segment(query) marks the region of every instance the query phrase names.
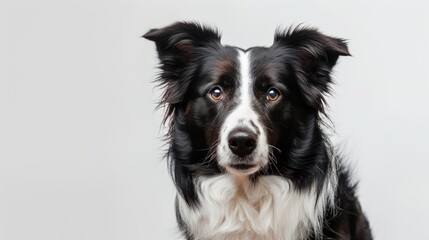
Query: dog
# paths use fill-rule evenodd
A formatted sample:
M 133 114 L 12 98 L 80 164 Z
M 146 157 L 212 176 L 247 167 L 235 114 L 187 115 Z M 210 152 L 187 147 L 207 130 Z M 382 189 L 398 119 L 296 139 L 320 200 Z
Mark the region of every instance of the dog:
M 350 56 L 345 40 L 324 35 L 318 29 L 300 26 L 276 31 L 273 46 L 244 49 L 221 44 L 221 36 L 216 29 L 193 22 L 178 22 L 166 27 L 148 31 L 143 37 L 155 42 L 160 64 L 160 74 L 157 80 L 164 91 L 159 105 L 165 107 L 164 123 L 168 124 L 167 140 L 168 144 L 167 158 L 169 169 L 178 192 L 176 199 L 176 213 L 179 229 L 186 239 L 204 240 L 209 239 L 268 239 L 272 240 L 323 239 L 372 239 L 371 229 L 356 195 L 356 185 L 350 179 L 349 171 L 341 162 L 341 157 L 332 146 L 325 132 L 326 107 L 325 98 L 329 93 L 333 81 L 330 74 L 339 56 Z

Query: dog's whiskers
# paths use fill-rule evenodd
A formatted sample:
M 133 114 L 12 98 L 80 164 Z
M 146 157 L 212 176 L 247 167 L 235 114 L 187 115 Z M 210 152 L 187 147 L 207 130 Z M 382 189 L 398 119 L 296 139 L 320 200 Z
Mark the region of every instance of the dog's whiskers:
M 215 159 L 216 149 L 219 143 L 219 140 L 216 140 L 211 147 L 207 148 L 208 152 L 208 153 L 202 163 L 204 166 L 204 164 L 208 164 L 212 162 Z
M 271 170 L 272 170 L 271 166 L 275 166 L 274 167 L 281 177 L 282 176 L 283 176 L 282 172 L 278 169 L 277 164 L 278 162 L 273 150 L 278 150 L 276 151 L 281 152 L 281 150 L 273 145 L 268 144 L 269 150 L 269 161 L 268 165 L 270 166 Z M 270 164 L 272 162 L 275 164 Z

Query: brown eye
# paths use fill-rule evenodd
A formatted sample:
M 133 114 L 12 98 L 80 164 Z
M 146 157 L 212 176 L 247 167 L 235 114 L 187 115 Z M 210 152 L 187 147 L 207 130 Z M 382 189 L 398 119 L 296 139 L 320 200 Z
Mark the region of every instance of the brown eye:
M 222 89 L 220 87 L 216 86 L 217 87 L 213 87 L 210 91 L 210 95 L 212 99 L 217 101 L 222 99 L 223 97 Z
M 266 97 L 268 101 L 275 101 L 279 98 L 280 94 L 279 90 L 278 90 L 275 88 L 270 88 L 267 92 Z

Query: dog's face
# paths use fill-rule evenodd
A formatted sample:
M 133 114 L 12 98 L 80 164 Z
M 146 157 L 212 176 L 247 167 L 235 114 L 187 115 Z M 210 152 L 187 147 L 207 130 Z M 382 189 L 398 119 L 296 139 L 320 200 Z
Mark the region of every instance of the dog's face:
M 218 164 L 229 171 L 238 174 L 251 174 L 266 166 L 269 158 L 270 146 L 274 146 L 277 140 L 276 136 L 281 121 L 275 121 L 275 112 L 279 110 L 286 110 L 287 106 L 285 99 L 287 86 L 279 80 L 267 76 L 268 72 L 260 73 L 262 76 L 256 76 L 254 60 L 256 56 L 252 55 L 253 50 L 245 51 L 235 48 L 218 45 L 209 52 L 204 54 L 202 58 L 198 61 L 200 70 L 195 74 L 196 79 L 189 88 L 189 97 L 186 101 L 187 108 L 186 112 L 187 120 L 190 125 L 204 130 L 205 138 L 208 146 L 214 150 L 213 159 L 217 160 Z M 287 119 L 285 114 L 282 120 Z
M 277 34 L 274 43 L 271 47 L 257 47 L 245 50 L 239 48 L 221 45 L 219 35 L 214 31 L 196 24 L 186 23 L 177 23 L 162 29 L 153 29 L 144 36 L 156 42 L 161 64 L 160 79 L 165 86 L 163 102 L 168 105 L 167 116 L 174 116 L 172 128 L 177 128 L 179 122 L 183 132 L 189 135 L 184 141 L 191 139 L 190 146 L 182 146 L 190 148 L 195 152 L 206 151 L 205 156 L 191 163 L 203 165 L 215 162 L 223 169 L 234 174 L 249 175 L 268 168 L 269 164 L 281 160 L 275 155 L 282 155 L 282 161 L 287 161 L 288 150 L 295 144 L 291 139 L 297 137 L 297 128 L 308 119 L 308 115 L 317 116 L 323 110 L 324 94 L 328 91 L 330 80 L 329 74 L 339 55 L 348 55 L 347 48 L 342 40 L 325 36 L 313 29 L 301 29 Z

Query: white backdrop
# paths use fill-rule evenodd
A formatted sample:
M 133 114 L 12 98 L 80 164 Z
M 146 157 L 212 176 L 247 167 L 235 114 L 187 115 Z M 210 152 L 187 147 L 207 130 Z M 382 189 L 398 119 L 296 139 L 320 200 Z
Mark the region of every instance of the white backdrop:
M 63 239 L 114 240 L 139 239 L 178 239 L 174 216 L 174 190 L 163 160 L 162 131 L 159 126 L 162 113 L 153 111 L 159 92 L 151 82 L 156 74 L 157 59 L 154 44 L 139 37 L 151 28 L 164 26 L 178 20 L 195 20 L 218 27 L 223 32 L 223 43 L 245 48 L 256 45 L 270 46 L 276 27 L 302 23 L 318 27 L 327 34 L 348 39 L 352 57 L 341 58 L 335 70 L 334 98 L 330 98 L 331 116 L 336 125 L 337 135 L 334 141 L 341 144 L 360 181 L 359 195 L 364 209 L 370 220 L 376 239 L 429 239 L 427 227 L 429 215 L 429 153 L 428 149 L 429 97 L 428 67 L 429 47 L 429 6 L 423 1 L 293 1 L 197 1 L 177 1 L 41 0 L 37 1 L 1 0 L 0 5 L 0 240 L 28 239 L 54 240 Z

